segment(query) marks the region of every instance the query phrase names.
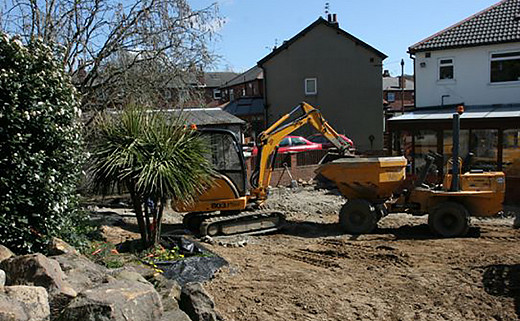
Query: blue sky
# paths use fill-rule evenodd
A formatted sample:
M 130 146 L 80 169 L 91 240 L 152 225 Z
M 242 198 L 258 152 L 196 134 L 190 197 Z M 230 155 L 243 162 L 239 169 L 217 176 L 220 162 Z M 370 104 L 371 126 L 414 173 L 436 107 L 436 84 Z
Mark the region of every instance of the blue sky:
M 389 56 L 384 60 L 384 69 L 388 69 L 392 75 L 400 74 L 400 59 L 405 58 L 405 73 L 413 74 L 412 60 L 408 59 L 407 48 L 411 45 L 498 2 L 500 0 L 435 0 L 431 1 L 421 0 L 326 0 L 322 1 L 312 0 L 218 0 L 221 14 L 226 21 L 219 33 L 219 38 L 213 49 L 221 58 L 215 65 L 215 70 L 221 71 L 228 70 L 239 72 L 245 71 L 270 52 L 275 43 L 281 44 L 285 40 L 289 39 L 324 14 L 325 2 L 329 3 L 330 12 L 337 14 L 340 27 L 360 39 Z M 216 1 L 215 0 L 188 0 L 194 8 L 200 8 Z

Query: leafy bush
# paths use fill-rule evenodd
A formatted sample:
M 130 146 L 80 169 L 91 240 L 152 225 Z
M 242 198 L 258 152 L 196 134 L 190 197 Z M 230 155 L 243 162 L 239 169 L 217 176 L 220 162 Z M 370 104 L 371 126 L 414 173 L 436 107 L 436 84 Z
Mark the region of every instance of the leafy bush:
M 59 236 L 75 246 L 80 240 L 76 226 L 82 225 L 80 213 L 77 209 L 77 199 L 75 190 L 81 170 L 81 130 L 76 92 L 62 66 L 55 58 L 57 52 L 37 39 L 26 46 L 19 41 L 0 32 L 0 227 L 0 242 L 18 253 L 43 251 L 50 236 Z

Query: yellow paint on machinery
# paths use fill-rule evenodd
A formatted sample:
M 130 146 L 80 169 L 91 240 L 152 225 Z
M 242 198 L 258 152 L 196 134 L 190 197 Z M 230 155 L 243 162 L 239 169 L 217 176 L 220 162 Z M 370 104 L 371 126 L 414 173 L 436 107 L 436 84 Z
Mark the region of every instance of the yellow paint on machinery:
M 408 161 L 403 157 L 375 157 L 371 158 L 348 158 L 340 159 L 322 165 L 315 171 L 337 184 L 338 188 L 343 195 L 349 199 L 360 199 L 358 198 L 373 200 L 390 198 L 402 183 L 405 179 L 405 169 Z
M 172 206 L 175 211 L 182 212 L 209 212 L 222 210 L 226 211 L 235 210 L 242 210 L 246 207 L 247 201 L 247 197 L 245 196 L 241 197 L 233 183 L 227 176 L 220 176 L 215 179 L 210 187 L 202 194 L 200 196 L 194 204 L 180 204 L 172 203 Z

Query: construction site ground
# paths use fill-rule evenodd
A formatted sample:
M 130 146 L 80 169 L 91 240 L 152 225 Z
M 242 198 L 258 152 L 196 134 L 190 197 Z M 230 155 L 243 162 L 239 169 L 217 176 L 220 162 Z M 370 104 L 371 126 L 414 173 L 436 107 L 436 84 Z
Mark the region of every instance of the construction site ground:
M 519 207 L 507 207 L 503 216 L 490 219 L 473 219 L 469 235 L 463 238 L 443 239 L 435 237 L 429 230 L 426 216 L 417 217 L 406 214 L 392 214 L 380 220 L 378 229 L 369 235 L 355 236 L 342 233 L 337 223 L 339 210 L 345 201 L 337 192 L 309 187 L 293 189 L 273 189 L 268 202 L 270 208 L 285 211 L 288 221 L 287 227 L 279 233 L 268 235 L 224 237 L 215 239 L 206 247 L 229 261 L 229 265 L 217 273 L 213 279 L 205 283 L 205 287 L 214 298 L 216 308 L 226 320 L 428 320 L 518 320 L 520 315 L 520 230 L 513 228 L 514 216 L 520 213 Z M 171 212 L 166 216 L 165 229 L 181 221 L 182 214 Z

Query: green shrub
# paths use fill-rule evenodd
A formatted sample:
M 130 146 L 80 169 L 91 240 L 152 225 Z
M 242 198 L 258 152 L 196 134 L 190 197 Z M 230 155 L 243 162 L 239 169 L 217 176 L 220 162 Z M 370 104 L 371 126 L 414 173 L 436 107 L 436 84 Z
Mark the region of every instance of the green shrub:
M 50 236 L 60 237 L 74 245 L 82 240 L 77 230 L 76 226 L 84 226 L 77 205 L 76 186 L 81 170 L 82 151 L 81 128 L 79 117 L 80 110 L 77 101 L 76 92 L 62 66 L 56 59 L 56 51 L 40 41 L 36 40 L 25 46 L 19 41 L 0 32 L 0 238 L 0 242 L 18 253 L 43 251 Z

